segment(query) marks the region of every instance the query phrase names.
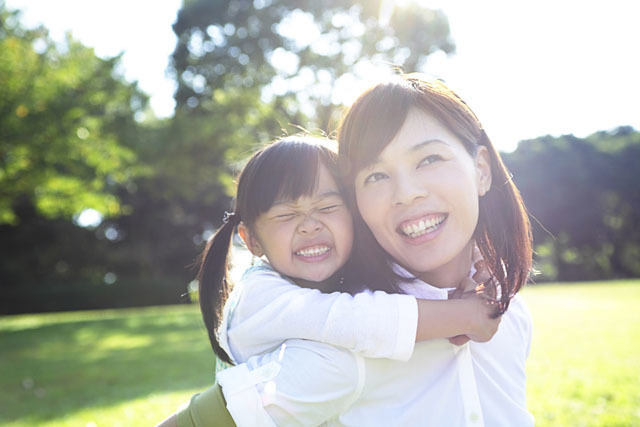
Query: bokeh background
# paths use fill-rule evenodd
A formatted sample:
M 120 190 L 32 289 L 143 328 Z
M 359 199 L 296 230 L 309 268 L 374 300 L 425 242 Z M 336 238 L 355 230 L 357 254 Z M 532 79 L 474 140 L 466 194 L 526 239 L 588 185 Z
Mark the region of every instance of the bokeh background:
M 530 407 L 540 425 L 640 425 L 640 314 L 640 142 L 639 25 L 640 7 L 626 1 L 534 2 L 291 0 L 78 1 L 5 0 L 0 9 L 0 425 L 149 425 L 161 420 L 195 392 L 212 384 L 214 360 L 197 311 L 193 263 L 231 205 L 234 177 L 244 158 L 259 144 L 303 129 L 332 136 L 343 110 L 366 87 L 397 69 L 425 72 L 448 82 L 477 112 L 521 189 L 533 222 L 537 276 L 523 294 L 532 308 L 536 329 L 529 369 Z M 238 247 L 239 270 L 247 258 Z

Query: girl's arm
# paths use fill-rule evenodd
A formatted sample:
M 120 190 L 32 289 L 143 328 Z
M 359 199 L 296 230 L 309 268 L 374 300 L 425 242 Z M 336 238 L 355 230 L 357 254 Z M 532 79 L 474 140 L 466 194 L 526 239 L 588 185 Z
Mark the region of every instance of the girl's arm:
M 319 290 L 299 287 L 269 268 L 258 268 L 243 278 L 241 296 L 227 325 L 226 335 L 230 349 L 237 361 L 242 362 L 254 355 L 269 351 L 288 339 L 306 339 L 343 347 L 368 357 L 408 360 L 411 356 L 416 341 L 465 335 L 477 341 L 488 341 L 496 331 L 499 320 L 488 318 L 491 311 L 480 299 L 452 300 L 425 300 L 402 294 L 389 294 L 380 291 L 364 292 L 354 295 L 336 292 L 329 294 L 322 294 Z
M 422 341 L 430 339 L 465 336 L 474 341 L 481 342 L 489 341 L 497 331 L 500 321 L 500 317 L 496 318 L 491 317 L 495 309 L 479 296 L 465 299 L 437 300 L 418 300 L 418 324 L 416 341 Z M 450 341 L 455 344 L 462 344 L 467 341 Z
M 327 294 L 315 289 L 299 287 L 269 268 L 262 267 L 250 271 L 244 276 L 225 307 L 226 321 L 220 334 L 221 342 L 226 338 L 229 349 L 237 362 L 242 362 L 254 355 L 270 351 L 288 339 L 306 339 L 342 347 L 369 357 L 409 360 L 415 344 L 418 319 L 418 308 L 415 297 L 407 295 L 389 294 L 382 292 L 365 292 L 355 295 L 336 292 Z

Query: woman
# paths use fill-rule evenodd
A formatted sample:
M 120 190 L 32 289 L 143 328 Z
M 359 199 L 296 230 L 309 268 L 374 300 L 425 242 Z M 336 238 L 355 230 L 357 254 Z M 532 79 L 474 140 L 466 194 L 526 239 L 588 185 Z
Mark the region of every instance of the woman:
M 417 344 L 409 362 L 367 358 L 315 342 L 289 340 L 281 350 L 249 359 L 247 363 L 218 373 L 228 408 L 239 425 L 319 425 L 531 425 L 533 421 L 526 408 L 524 363 L 529 349 L 531 319 L 521 299 L 515 296 L 528 277 L 531 264 L 531 245 L 529 225 L 522 201 L 501 160 L 478 121 L 466 104 L 443 84 L 412 74 L 372 87 L 355 102 L 343 120 L 339 136 L 341 165 L 356 218 L 356 256 L 363 267 L 363 280 L 370 288 L 411 294 L 424 298 L 447 299 L 449 290 L 470 274 L 473 248 L 477 245 L 496 284 L 491 289 L 503 318 L 497 334 L 487 343 L 471 342 L 457 348 L 446 340 L 433 340 Z

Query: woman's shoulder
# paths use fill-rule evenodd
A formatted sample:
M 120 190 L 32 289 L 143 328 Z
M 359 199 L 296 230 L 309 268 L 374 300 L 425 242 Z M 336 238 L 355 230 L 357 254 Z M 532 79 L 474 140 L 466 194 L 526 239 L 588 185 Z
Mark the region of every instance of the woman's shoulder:
M 512 319 L 523 327 L 530 329 L 532 322 L 532 317 L 528 307 L 522 295 L 518 294 L 511 300 L 507 311 Z
M 525 300 L 521 295 L 517 294 L 511 301 L 509 306 L 503 317 L 503 319 L 500 325 L 500 329 L 507 329 L 507 324 L 510 325 L 510 329 L 523 342 L 525 350 L 525 357 L 529 354 L 532 337 L 532 333 L 533 323 L 531 314 Z

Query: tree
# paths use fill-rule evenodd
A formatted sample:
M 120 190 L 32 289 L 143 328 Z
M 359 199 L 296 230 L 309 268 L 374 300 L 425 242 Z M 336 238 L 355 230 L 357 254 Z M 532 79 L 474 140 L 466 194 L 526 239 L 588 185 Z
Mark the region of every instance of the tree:
M 119 58 L 101 59 L 69 35 L 64 42 L 55 45 L 44 28 L 26 29 L 21 25 L 19 12 L 6 10 L 0 2 L 0 285 L 3 295 L 0 313 L 86 307 L 116 303 L 96 285 L 105 283 L 117 260 L 112 243 L 101 230 L 80 227 L 72 221 L 75 215 L 88 208 L 95 208 L 108 218 L 131 212 L 131 206 L 124 205 L 118 196 L 124 189 L 133 187 L 134 181 L 150 171 L 138 160 L 137 153 L 143 132 L 134 115 L 145 108 L 146 98 L 134 84 L 127 82 L 115 71 Z M 136 295 L 132 289 L 124 289 L 120 294 Z
M 56 46 L 44 28 L 29 30 L 20 25 L 18 12 L 11 12 L 0 8 L 0 223 L 18 223 L 15 207 L 24 198 L 35 205 L 39 213 L 51 218 L 72 216 L 87 208 L 93 208 L 109 215 L 119 214 L 122 209 L 114 193 L 115 185 L 127 182 L 138 172 L 134 166 L 136 158 L 135 153 L 122 136 L 135 128 L 134 113 L 145 107 L 146 99 L 133 84 L 127 83 L 117 76 L 115 68 L 119 58 L 101 59 L 95 56 L 92 49 L 83 46 L 68 36 L 63 46 Z
M 640 273 L 640 232 L 637 226 L 640 221 L 640 188 L 636 185 L 640 180 L 640 171 L 635 164 L 640 156 L 640 134 L 629 127 L 622 127 L 610 132 L 598 132 L 584 139 L 568 135 L 556 138 L 548 136 L 521 142 L 515 152 L 505 155 L 505 160 L 512 172 L 531 214 L 535 217 L 534 236 L 539 264 L 548 279 L 566 280 L 577 280 L 625 277 L 637 277 Z
M 383 1 L 357 2 L 346 0 L 315 1 L 283 0 L 257 0 L 252 2 L 232 0 L 211 1 L 205 0 L 185 0 L 173 28 L 179 40 L 173 55 L 173 72 L 178 83 L 176 98 L 178 110 L 209 112 L 215 103 L 215 91 L 236 88 L 260 88 L 262 99 L 274 100 L 274 107 L 281 110 L 296 124 L 326 129 L 331 114 L 340 102 L 340 91 L 352 82 L 350 73 L 365 72 L 366 62 L 391 63 L 413 72 L 425 64 L 428 55 L 439 50 L 449 53 L 454 51 L 447 21 L 442 13 L 423 8 L 415 4 L 406 7 L 393 9 L 387 18 L 380 19 Z

